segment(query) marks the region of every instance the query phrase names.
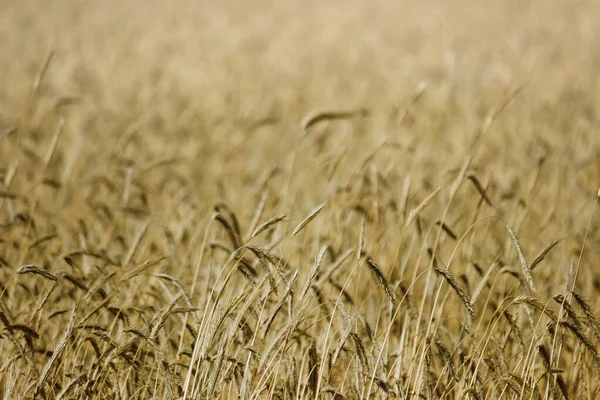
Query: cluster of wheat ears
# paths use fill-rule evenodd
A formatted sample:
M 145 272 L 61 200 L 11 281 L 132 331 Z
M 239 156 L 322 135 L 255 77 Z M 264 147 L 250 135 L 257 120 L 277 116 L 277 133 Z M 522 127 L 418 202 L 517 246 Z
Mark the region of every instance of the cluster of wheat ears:
M 0 398 L 105 399 L 380 399 L 594 399 L 600 392 L 599 215 L 600 139 L 596 118 L 600 85 L 594 71 L 596 29 L 586 18 L 600 9 L 591 2 L 505 2 L 483 5 L 471 0 L 448 2 L 302 2 L 183 2 L 172 5 L 160 0 L 108 4 L 61 0 L 50 6 L 34 0 L 8 4 L 1 10 L 0 91 Z

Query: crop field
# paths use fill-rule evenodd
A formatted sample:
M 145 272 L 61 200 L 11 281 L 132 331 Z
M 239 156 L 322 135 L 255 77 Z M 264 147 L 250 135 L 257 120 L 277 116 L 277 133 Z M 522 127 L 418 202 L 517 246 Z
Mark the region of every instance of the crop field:
M 600 399 L 600 194 L 600 2 L 576 0 L 434 0 L 172 1 L 4 0 L 0 2 L 0 399 Z

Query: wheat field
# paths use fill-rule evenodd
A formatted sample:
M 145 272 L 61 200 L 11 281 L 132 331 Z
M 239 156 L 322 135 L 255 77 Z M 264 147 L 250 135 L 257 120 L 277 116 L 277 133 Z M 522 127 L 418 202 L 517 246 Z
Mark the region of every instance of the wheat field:
M 473 0 L 175 1 L 3 0 L 0 8 L 0 399 L 600 399 L 600 210 L 595 210 L 600 194 L 600 81 L 599 2 L 578 0 L 477 1 Z

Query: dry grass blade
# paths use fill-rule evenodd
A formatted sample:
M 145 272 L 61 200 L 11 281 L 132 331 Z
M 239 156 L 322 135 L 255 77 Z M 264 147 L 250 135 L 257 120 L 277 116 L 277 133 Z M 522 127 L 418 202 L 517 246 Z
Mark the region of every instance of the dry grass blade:
M 303 118 L 300 124 L 301 128 L 305 131 L 320 122 L 324 121 L 337 120 L 350 119 L 356 116 L 362 116 L 360 117 L 368 116 L 369 112 L 365 109 L 359 109 L 357 110 L 323 110 L 310 113 Z
M 322 204 L 315 208 L 293 231 L 291 235 L 291 236 L 295 236 L 297 234 L 309 223 L 315 218 L 324 207 L 326 203 L 322 203 Z
M 514 248 L 517 253 L 519 260 L 520 267 L 528 289 L 532 293 L 536 293 L 536 287 L 533 278 L 531 274 L 531 270 L 523 254 L 521 246 L 515 233 L 509 226 L 508 228 L 508 232 L 512 242 Z
M 389 283 L 382 271 L 380 267 L 374 260 L 367 256 L 366 262 L 372 272 L 380 285 L 384 290 L 386 295 L 392 304 L 395 305 L 396 301 L 395 297 L 392 291 L 391 291 Z

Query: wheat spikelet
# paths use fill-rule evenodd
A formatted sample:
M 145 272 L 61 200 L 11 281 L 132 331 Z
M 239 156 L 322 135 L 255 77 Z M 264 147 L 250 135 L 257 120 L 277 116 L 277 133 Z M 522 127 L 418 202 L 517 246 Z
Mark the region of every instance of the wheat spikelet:
M 47 235 L 39 238 L 32 242 L 29 246 L 28 252 L 32 250 L 36 247 L 44 243 L 45 242 L 58 238 L 58 234 L 50 234 L 52 235 Z M 1 198 L 1 193 L 0 196 Z
M 132 260 L 142 240 L 146 233 L 150 223 L 149 219 L 148 221 L 144 222 L 134 238 L 133 242 L 132 242 L 126 255 L 122 263 L 122 266 L 128 266 Z
M 73 257 L 80 256 L 87 256 L 95 258 L 101 260 L 107 264 L 114 266 L 120 266 L 120 264 L 115 261 L 108 256 L 105 252 L 95 251 L 84 249 L 79 249 L 81 250 L 76 250 L 68 253 L 63 256 L 63 259 L 68 263 L 75 268 L 74 264 L 72 261 Z
M 352 325 L 348 324 L 345 328 L 341 335 L 340 339 L 338 340 L 338 344 L 335 349 L 331 357 L 331 362 L 332 366 L 334 366 L 338 360 L 339 357 L 346 343 L 352 332 Z M 340 301 L 338 304 L 342 304 Z
M 395 305 L 396 301 L 395 297 L 390 288 L 389 283 L 378 264 L 374 260 L 367 256 L 366 262 L 372 272 L 376 278 L 382 288 L 383 288 L 386 295 L 392 304 Z
M 30 274 L 39 275 L 43 277 L 52 281 L 58 281 L 58 277 L 43 269 L 34 265 L 23 265 L 25 266 L 21 266 L 17 272 L 19 274 Z
M 441 189 L 441 187 L 439 187 L 435 190 L 416 207 L 412 209 L 407 218 L 404 227 L 405 231 L 411 225 L 421 212 L 433 199 L 437 195 Z
M 180 307 L 175 306 L 177 299 L 171 303 L 171 305 L 158 316 L 156 324 L 152 328 L 150 332 L 149 337 L 155 342 L 159 331 L 163 328 L 166 321 L 169 316 L 176 314 L 181 314 L 194 313 L 202 310 L 198 308 Z
M 352 338 L 355 345 L 356 353 L 360 362 L 361 368 L 363 373 L 368 374 L 370 370 L 370 364 L 368 355 L 364 345 L 358 334 L 354 332 L 350 332 L 348 336 Z
M 528 398 L 530 398 L 538 400 L 542 400 L 542 397 L 534 383 L 528 384 L 519 376 L 513 373 L 508 372 L 502 379 L 515 393 L 516 396 L 521 396 L 525 392 Z
M 249 237 L 256 229 L 258 223 L 264 211 L 267 200 L 267 191 L 263 190 L 261 197 L 257 205 L 255 210 L 254 215 L 248 229 L 246 237 Z
M 189 307 L 192 307 L 191 297 L 188 295 L 182 283 L 177 279 L 167 274 L 161 273 L 160 273 L 153 275 L 163 280 L 170 282 L 175 286 L 176 286 L 180 293 L 180 295 L 184 297 Z
M 551 365 L 550 356 L 548 351 L 544 345 L 538 345 L 537 348 L 540 355 L 542 359 L 547 375 L 547 379 L 551 382 L 553 387 L 555 386 L 553 379 L 555 375 L 560 390 L 564 398 L 567 399 L 569 398 L 568 394 L 568 390 L 565 382 L 562 376 L 553 369 Z
M 235 249 L 239 249 L 242 245 L 241 240 L 234 229 L 232 227 L 229 222 L 222 213 L 217 211 L 213 214 L 213 218 L 219 222 L 225 229 L 231 242 Z
M 459 381 L 454 362 L 452 354 L 442 341 L 436 340 L 435 342 L 442 356 L 445 363 L 448 367 L 450 377 L 455 381 Z
M 62 273 L 61 276 L 64 279 L 68 281 L 81 290 L 85 293 L 88 293 L 89 291 L 88 287 L 82 282 L 78 279 L 72 275 L 67 273 Z
M 598 342 L 600 342 L 600 324 L 595 316 L 591 307 L 588 303 L 583 296 L 574 291 L 570 293 L 572 293 L 574 298 L 580 307 L 583 311 L 589 326 L 593 327 L 595 336 L 596 336 Z
M 285 267 L 289 267 L 288 263 L 282 258 L 276 255 L 254 245 L 246 244 L 244 247 L 252 251 L 259 259 L 266 271 L 271 271 L 271 266 L 273 266 L 281 280 L 287 283 L 288 279 L 287 274 Z
M 558 318 L 554 312 L 550 309 L 545 304 L 533 297 L 525 295 L 521 295 L 513 298 L 512 304 L 526 304 L 530 305 L 549 316 L 554 322 L 558 321 Z
M 333 400 L 344 400 L 345 398 L 342 393 L 338 390 L 330 386 L 323 389 L 323 392 L 329 394 Z
M 255 237 L 272 226 L 286 219 L 287 215 L 286 214 L 282 214 L 282 215 L 277 216 L 270 219 L 255 229 L 251 235 L 250 238 L 254 238 Z
M 362 256 L 363 252 L 365 237 L 365 226 L 366 220 L 364 216 L 361 220 L 361 226 L 359 236 L 358 246 L 357 253 L 357 258 L 358 260 Z
M 364 117 L 369 115 L 369 112 L 365 109 L 360 109 L 356 110 L 325 110 L 317 111 L 310 113 L 303 118 L 300 124 L 301 129 L 306 132 L 309 128 L 313 126 L 322 121 L 339 120 L 349 119 L 358 116 Z
M 471 181 L 477 190 L 480 194 L 482 199 L 490 206 L 492 206 L 492 204 L 487 195 L 486 191 L 479 181 L 476 176 L 472 175 L 470 175 L 466 178 Z
M 291 236 L 295 236 L 297 234 L 309 223 L 316 217 L 323 208 L 324 207 L 326 203 L 322 203 L 322 204 L 315 208 L 293 231 L 291 235 Z
M 554 295 L 553 300 L 557 303 L 566 311 L 567 315 L 571 320 L 574 326 L 580 330 L 582 330 L 583 326 L 582 322 L 575 311 L 572 307 L 570 303 L 561 295 Z
M 492 273 L 495 269 L 497 262 L 494 262 L 488 269 L 481 279 L 478 285 L 471 295 L 471 303 L 472 305 L 476 302 L 479 297 L 481 293 L 488 283 L 489 280 Z
M 573 324 L 568 321 L 560 321 L 561 326 L 568 328 L 574 335 L 587 349 L 593 357 L 596 363 L 600 368 L 600 355 L 596 347 L 579 327 Z
M 9 199 L 13 200 L 18 198 L 18 195 L 15 193 L 10 192 L 6 191 L 0 191 L 0 198 Z
M 463 305 L 470 315 L 474 316 L 475 314 L 472 305 L 471 301 L 465 291 L 461 288 L 453 274 L 449 271 L 445 269 L 434 268 L 435 271 L 443 277 L 457 294 L 461 301 Z
M 310 347 L 308 353 L 308 358 L 309 362 L 308 366 L 309 370 L 308 379 L 308 385 L 310 389 L 313 394 L 316 398 L 318 394 L 317 389 L 319 377 L 318 375 L 319 367 L 318 357 L 316 347 L 314 341 Z
M 599 254 L 593 250 L 600 239 L 593 210 L 587 230 L 581 215 L 598 188 L 598 141 L 594 132 L 595 82 L 590 62 L 579 65 L 577 78 L 591 87 L 572 84 L 573 63 L 550 62 L 557 48 L 569 48 L 559 61 L 596 57 L 591 30 L 560 35 L 558 28 L 577 27 L 578 17 L 598 14 L 600 3 L 555 1 L 535 16 L 555 40 L 531 45 L 530 13 L 498 1 L 489 13 L 456 13 L 462 3 L 428 2 L 421 7 L 346 2 L 343 7 L 322 3 L 295 19 L 299 7 L 280 4 L 269 11 L 269 18 L 245 18 L 267 3 L 218 6 L 217 24 L 199 24 L 194 2 L 133 18 L 120 2 L 74 7 L 69 0 L 57 0 L 59 8 L 40 2 L 10 7 L 0 17 L 4 34 L 0 58 L 0 146 L 0 398 L 103 398 L 256 399 L 482 399 L 593 398 L 598 388 L 600 329 L 594 302 L 600 290 Z M 440 59 L 438 48 L 427 43 L 415 52 L 410 43 L 414 32 L 435 37 L 439 27 L 422 16 L 444 15 L 444 29 L 453 36 L 478 36 L 478 28 L 518 19 L 511 32 L 524 55 L 533 50 L 541 55 L 525 100 L 497 120 L 516 91 L 504 86 L 489 108 L 489 87 L 472 68 L 482 66 L 483 76 L 513 73 L 485 56 L 504 39 L 497 29 L 485 31 L 455 66 L 453 46 L 443 46 L 441 77 L 424 97 L 424 84 L 414 90 L 409 80 Z M 40 43 L 23 46 L 33 20 L 36 33 L 72 29 L 81 40 L 60 40 L 60 59 L 36 50 Z M 536 131 L 516 141 L 483 138 L 496 120 L 498 132 Z M 399 69 L 395 57 L 381 56 L 392 43 L 409 48 Z M 555 127 L 574 126 L 582 134 L 566 142 Z M 567 258 L 567 278 L 560 268 L 542 264 Z M 363 35 L 352 27 L 376 25 L 375 34 Z M 565 46 L 575 33 L 581 48 Z M 322 109 L 319 103 L 340 104 L 340 109 Z M 507 66 L 520 56 L 506 51 Z M 481 120 L 473 137 L 467 125 Z M 538 249 L 524 238 L 545 241 Z M 111 29 L 127 22 L 125 33 Z M 506 241 L 508 223 L 512 229 L 511 244 Z M 546 108 L 560 111 L 547 118 Z M 372 114 L 353 107 L 363 104 Z M 198 47 L 209 57 L 197 57 Z M 553 238 L 566 238 L 560 247 Z
M 68 342 L 72 335 L 75 324 L 75 320 L 77 313 L 77 305 L 75 305 L 71 312 L 71 315 L 67 325 L 64 333 L 61 339 L 53 351 L 52 355 L 46 363 L 35 384 L 35 393 L 39 393 L 42 389 L 42 387 L 46 381 L 50 372 L 55 365 L 63 355 L 63 352 Z
M 231 222 L 231 227 L 236 240 L 237 244 L 236 248 L 241 247 L 242 244 L 240 227 L 237 218 L 235 214 L 227 205 L 223 203 L 218 203 L 220 204 L 216 204 L 214 208 L 216 213 L 223 215 L 224 213 L 228 217 Z
M 542 261 L 543 261 L 546 256 L 560 241 L 556 240 L 554 240 L 534 259 L 530 265 L 530 270 L 532 270 Z
M 150 260 L 146 260 L 146 261 L 129 270 L 125 271 L 125 273 L 121 276 L 120 281 L 125 282 L 134 277 L 139 275 L 149 268 L 153 266 L 158 264 L 167 257 L 160 257 L 155 259 Z
M 456 240 L 458 239 L 456 235 L 447 224 L 441 221 L 437 221 L 436 224 L 437 225 L 442 227 L 442 228 L 446 233 L 449 236 L 454 240 Z
M 86 315 L 77 325 L 78 328 L 84 326 L 84 325 L 87 321 L 88 320 L 100 310 L 108 305 L 112 298 L 113 297 L 109 296 L 104 299 Z
M 329 246 L 325 245 L 321 249 L 315 261 L 303 288 L 300 295 L 300 299 L 303 299 L 310 285 L 313 281 L 317 275 L 318 270 L 324 258 Z
M 327 268 L 323 273 L 317 274 L 317 278 L 315 284 L 315 285 L 320 287 L 325 281 L 330 281 L 332 274 L 351 256 L 354 251 L 353 249 L 347 249 L 344 253 L 340 255 L 336 258 L 334 263 Z
M 52 285 L 40 302 L 37 308 L 36 309 L 35 314 L 36 314 L 44 308 L 48 301 L 50 297 L 59 285 L 59 281 L 53 281 Z
M 267 327 L 265 327 L 265 335 L 267 334 L 275 318 L 289 296 L 293 295 L 293 286 L 297 278 L 298 274 L 298 270 L 296 270 L 294 274 L 288 283 L 285 289 L 276 305 L 272 308 L 271 315 L 267 318 L 263 324 Z
M 514 248 L 517 253 L 520 263 L 521 270 L 529 291 L 534 294 L 536 293 L 536 287 L 533 278 L 531 274 L 531 270 L 523 254 L 521 246 L 515 233 L 509 226 L 508 228 L 508 232 L 512 242 Z

